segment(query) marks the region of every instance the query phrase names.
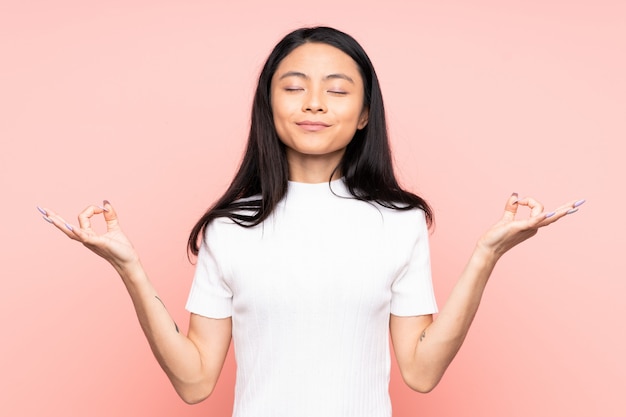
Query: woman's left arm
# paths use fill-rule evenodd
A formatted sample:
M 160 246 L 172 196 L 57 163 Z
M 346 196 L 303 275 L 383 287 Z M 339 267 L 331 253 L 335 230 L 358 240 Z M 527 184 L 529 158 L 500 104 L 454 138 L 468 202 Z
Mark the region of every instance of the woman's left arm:
M 547 226 L 569 214 L 576 212 L 584 200 L 568 203 L 549 213 L 545 213 L 542 204 L 531 198 L 519 199 L 514 193 L 507 202 L 502 219 L 488 230 L 478 241 L 473 253 L 446 303 L 435 321 L 431 315 L 412 317 L 401 317 L 392 315 L 390 321 L 390 331 L 395 353 L 403 379 L 409 387 L 420 392 L 428 392 L 436 386 L 463 343 L 478 308 L 483 293 L 491 273 L 500 257 L 510 249 L 536 234 L 539 228 Z M 527 206 L 532 211 L 527 219 L 515 219 L 518 206 Z

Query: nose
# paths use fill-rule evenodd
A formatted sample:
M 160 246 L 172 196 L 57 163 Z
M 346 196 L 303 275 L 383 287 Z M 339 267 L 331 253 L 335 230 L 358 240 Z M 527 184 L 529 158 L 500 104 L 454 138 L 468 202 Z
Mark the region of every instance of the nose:
M 325 113 L 327 110 L 323 92 L 319 89 L 310 89 L 307 93 L 303 102 L 303 106 L 302 110 L 305 112 L 319 113 Z

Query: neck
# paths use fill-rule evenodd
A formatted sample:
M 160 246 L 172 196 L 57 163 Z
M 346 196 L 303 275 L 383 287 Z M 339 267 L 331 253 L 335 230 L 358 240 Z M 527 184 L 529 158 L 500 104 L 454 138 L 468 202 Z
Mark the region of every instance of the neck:
M 329 158 L 330 155 L 306 155 L 305 159 L 298 155 L 290 155 L 288 151 L 287 157 L 289 168 L 289 180 L 294 182 L 309 183 L 322 183 L 341 178 L 342 174 L 340 170 L 336 169 L 339 165 L 344 152 L 333 156 Z

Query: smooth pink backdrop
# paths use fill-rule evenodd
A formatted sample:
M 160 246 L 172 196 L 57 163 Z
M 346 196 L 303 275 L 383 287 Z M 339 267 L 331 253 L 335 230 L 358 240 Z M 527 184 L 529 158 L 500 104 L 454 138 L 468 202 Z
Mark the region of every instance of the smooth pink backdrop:
M 0 5 L 0 171 L 2 227 L 0 313 L 2 340 L 0 344 L 0 415 L 7 416 L 172 416 L 229 416 L 231 408 L 235 365 L 230 355 L 214 397 L 192 408 L 179 400 L 148 349 L 123 286 L 110 266 L 44 223 L 34 206 L 51 206 L 71 220 L 84 206 L 107 198 L 116 205 L 126 230 L 141 253 L 144 264 L 177 322 L 185 329 L 188 315 L 183 308 L 193 271 L 185 252 L 186 237 L 195 220 L 229 183 L 244 146 L 255 79 L 271 47 L 287 32 L 302 25 L 330 24 L 355 36 L 370 54 L 381 80 L 399 174 L 406 186 L 428 198 L 436 210 L 437 225 L 431 240 L 437 298 L 443 305 L 479 234 L 499 217 L 504 200 L 514 191 L 542 199 L 550 209 L 569 199 L 587 198 L 580 212 L 552 226 L 505 257 L 495 271 L 470 336 L 439 387 L 428 395 L 415 394 L 402 384 L 394 367 L 391 389 L 395 416 L 623 416 L 626 404 L 622 391 L 626 383 L 624 238 L 626 106 L 626 4 L 622 1 L 389 1 L 377 2 L 322 0 L 315 2 L 257 1 L 1 1 Z

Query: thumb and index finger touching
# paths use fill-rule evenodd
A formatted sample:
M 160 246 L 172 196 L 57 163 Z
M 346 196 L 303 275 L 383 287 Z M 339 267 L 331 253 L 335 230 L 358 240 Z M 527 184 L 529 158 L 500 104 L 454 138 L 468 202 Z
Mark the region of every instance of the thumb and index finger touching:
M 503 218 L 504 220 L 511 221 L 515 218 L 519 204 L 519 197 L 518 193 L 512 193 L 508 199 L 506 203 Z
M 106 223 L 107 231 L 111 231 L 117 229 L 119 225 L 117 214 L 110 202 L 108 200 L 104 200 L 102 205 L 91 205 L 86 208 L 79 214 L 78 219 L 81 229 L 92 232 L 90 219 L 95 215 L 102 214 Z
M 115 228 L 119 226 L 119 222 L 118 219 L 117 214 L 114 208 L 108 200 L 103 200 L 102 208 L 105 221 L 107 225 L 107 229 Z
M 112 205 L 108 200 L 104 200 L 102 205 L 91 205 L 85 208 L 78 216 L 78 221 L 79 227 L 76 227 L 66 221 L 60 216 L 51 210 L 44 207 L 37 206 L 37 210 L 42 214 L 44 220 L 54 225 L 71 238 L 78 238 L 83 241 L 89 235 L 93 234 L 91 227 L 91 218 L 95 215 L 103 214 L 107 227 L 107 232 L 119 227 L 118 217 Z
M 536 216 L 542 213 L 544 209 L 543 204 L 531 197 L 527 197 L 520 199 L 518 193 L 512 193 L 507 202 L 505 206 L 505 217 L 509 217 L 514 218 L 519 206 L 528 206 L 531 210 L 531 216 Z
M 512 193 L 508 199 L 506 203 L 503 218 L 504 221 L 510 222 L 514 221 L 518 210 L 520 206 L 525 206 L 531 209 L 531 214 L 530 219 L 538 220 L 544 209 L 543 205 L 539 202 L 531 197 L 527 197 L 520 199 L 518 193 Z
M 503 220 L 510 221 L 514 221 L 519 207 L 524 205 L 530 209 L 530 217 L 526 220 L 535 225 L 543 224 L 542 222 L 547 221 L 546 225 L 566 215 L 577 212 L 579 206 L 586 202 L 584 199 L 573 201 L 566 204 L 553 211 L 546 213 L 543 204 L 537 200 L 531 197 L 527 197 L 520 199 L 517 193 L 513 193 L 506 202 L 505 208 L 503 216 Z

